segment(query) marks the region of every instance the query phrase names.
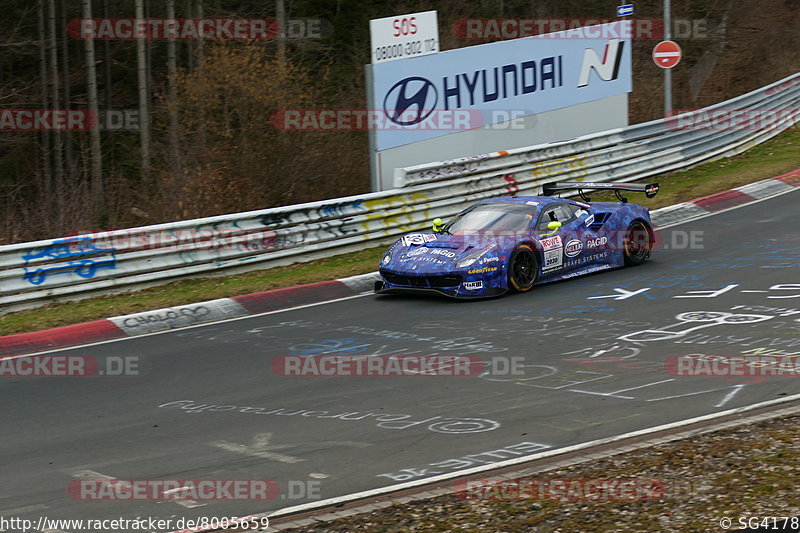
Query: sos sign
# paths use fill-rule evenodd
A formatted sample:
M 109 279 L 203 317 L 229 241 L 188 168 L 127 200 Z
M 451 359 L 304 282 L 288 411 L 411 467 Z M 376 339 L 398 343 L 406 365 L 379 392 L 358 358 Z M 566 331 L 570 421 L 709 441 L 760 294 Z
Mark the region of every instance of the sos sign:
M 417 33 L 416 16 L 409 17 L 411 18 L 405 17 L 393 20 L 392 26 L 395 30 L 393 34 L 394 37 L 405 36 L 412 34 L 412 35 Z
M 413 57 L 435 53 L 439 50 L 437 11 L 422 12 L 370 20 L 371 42 L 371 55 L 373 64 L 388 61 Z

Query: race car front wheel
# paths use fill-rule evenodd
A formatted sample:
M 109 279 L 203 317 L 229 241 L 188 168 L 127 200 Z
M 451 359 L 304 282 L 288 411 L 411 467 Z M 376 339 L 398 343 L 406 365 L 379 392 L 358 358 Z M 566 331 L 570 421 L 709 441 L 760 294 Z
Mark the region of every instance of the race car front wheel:
M 625 235 L 624 246 L 624 254 L 625 264 L 629 266 L 641 265 L 650 255 L 651 247 L 652 243 L 648 227 L 642 221 L 632 221 L 628 228 Z
M 536 255 L 534 251 L 529 245 L 521 244 L 513 252 L 510 259 L 508 269 L 508 283 L 510 288 L 519 292 L 524 292 L 529 290 L 534 286 L 538 273 L 538 263 Z

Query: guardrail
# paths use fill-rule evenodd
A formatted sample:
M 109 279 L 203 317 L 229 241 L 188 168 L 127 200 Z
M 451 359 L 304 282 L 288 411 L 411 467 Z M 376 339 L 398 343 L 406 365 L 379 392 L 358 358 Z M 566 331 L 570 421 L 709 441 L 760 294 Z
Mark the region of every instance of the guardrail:
M 536 182 L 557 175 L 564 181 L 566 176 L 590 178 L 586 181 L 638 179 L 648 176 L 686 167 L 717 157 L 725 157 L 739 153 L 780 133 L 780 123 L 791 125 L 797 121 L 800 92 L 800 72 L 775 83 L 730 100 L 699 110 L 632 126 L 597 133 L 570 140 L 414 166 L 395 170 L 394 185 L 399 188 L 461 177 L 503 174 L 519 182 Z M 771 111 L 779 113 L 774 127 L 770 129 L 733 129 L 724 130 L 719 122 L 735 120 L 737 111 L 746 114 Z
M 76 299 L 100 293 L 120 292 L 169 282 L 180 278 L 218 275 L 276 266 L 344 253 L 391 241 L 401 234 L 425 227 L 434 217 L 451 217 L 473 201 L 510 194 L 538 194 L 544 182 L 576 180 L 625 182 L 694 165 L 700 162 L 737 154 L 774 136 L 799 121 L 800 73 L 716 106 L 671 118 L 594 134 L 567 141 L 399 169 L 395 178 L 404 188 L 318 202 L 57 239 L 0 246 L 0 313 L 60 300 Z M 773 129 L 717 131 L 712 123 L 720 117 L 709 113 L 737 109 L 751 112 L 771 110 L 779 114 Z M 690 121 L 692 129 L 679 129 Z

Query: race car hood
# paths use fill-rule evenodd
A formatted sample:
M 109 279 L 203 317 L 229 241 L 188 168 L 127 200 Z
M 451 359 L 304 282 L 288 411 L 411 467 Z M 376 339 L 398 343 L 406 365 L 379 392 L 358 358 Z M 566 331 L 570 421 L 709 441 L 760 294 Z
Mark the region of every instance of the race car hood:
M 427 234 L 411 234 L 403 237 L 394 244 L 387 253 L 391 257 L 382 265 L 388 268 L 403 269 L 414 267 L 429 270 L 446 270 L 454 268 L 455 264 L 472 256 L 480 253 L 480 257 L 496 255 L 501 248 L 496 237 L 486 236 Z

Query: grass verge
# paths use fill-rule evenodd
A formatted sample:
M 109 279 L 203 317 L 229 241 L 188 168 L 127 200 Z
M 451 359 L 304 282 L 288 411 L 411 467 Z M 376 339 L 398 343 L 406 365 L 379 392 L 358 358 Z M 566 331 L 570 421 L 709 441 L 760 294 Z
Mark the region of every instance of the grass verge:
M 376 247 L 345 255 L 288 266 L 223 277 L 214 277 L 179 281 L 153 288 L 122 294 L 96 297 L 74 302 L 51 304 L 38 308 L 3 315 L 0 321 L 0 335 L 5 335 L 54 327 L 143 311 L 333 279 L 375 271 L 385 247 Z M 701 165 L 692 169 L 649 178 L 645 181 L 659 181 L 661 185 L 658 197 L 648 200 L 631 199 L 653 209 L 686 201 L 789 172 L 800 167 L 800 130 L 792 129 L 738 156 Z M 592 195 L 593 200 L 613 200 L 613 194 L 600 193 Z
M 660 182 L 660 187 L 658 194 L 655 198 L 648 200 L 631 195 L 630 201 L 645 205 L 651 210 L 687 201 L 783 174 L 800 168 L 800 129 L 792 129 L 783 133 L 766 143 L 757 146 L 738 156 L 703 164 L 688 170 L 675 172 L 648 178 L 642 182 Z M 614 201 L 614 193 L 598 193 L 590 195 L 592 199 L 598 201 Z
M 515 482 L 508 482 L 509 492 L 498 489 L 472 491 L 473 499 L 458 498 L 455 493 L 391 506 L 378 510 L 286 530 L 290 532 L 317 533 L 404 533 L 500 531 L 508 533 L 552 532 L 608 533 L 675 532 L 715 532 L 730 529 L 740 530 L 742 525 L 762 526 L 761 531 L 798 531 L 800 505 L 796 496 L 800 473 L 797 463 L 800 452 L 800 417 L 790 416 L 719 431 L 596 460 L 561 469 L 538 473 L 523 479 L 514 493 Z M 662 489 L 656 492 L 641 490 L 596 492 L 600 494 L 623 496 L 615 498 L 594 498 L 579 489 L 589 480 L 630 485 L 633 479 L 639 487 L 655 486 Z M 567 490 L 544 491 L 540 497 L 531 488 L 550 481 L 566 483 Z M 474 477 L 496 479 L 492 474 Z M 788 517 L 774 520 L 759 517 Z M 512 499 L 501 499 L 509 493 Z

